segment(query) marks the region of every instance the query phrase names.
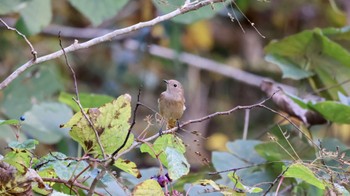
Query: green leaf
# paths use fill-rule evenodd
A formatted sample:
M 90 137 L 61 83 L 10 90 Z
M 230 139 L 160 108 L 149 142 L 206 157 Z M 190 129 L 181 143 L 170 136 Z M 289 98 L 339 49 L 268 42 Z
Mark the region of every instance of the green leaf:
M 40 143 L 36 140 L 32 139 L 27 139 L 29 140 L 26 140 L 22 143 L 21 143 L 17 141 L 13 141 L 8 144 L 9 147 L 18 149 L 33 150 L 36 148 L 34 147 Z
M 28 2 L 27 6 L 19 11 L 20 13 L 20 18 L 17 23 L 16 26 L 17 29 L 24 34 L 29 35 L 37 34 L 38 33 L 51 22 L 52 15 L 51 6 L 51 1 L 49 0 L 33 0 L 29 2 Z
M 237 188 L 242 190 L 246 193 L 258 193 L 263 191 L 263 189 L 258 187 L 251 187 L 243 185 L 243 184 L 239 179 L 239 177 L 235 174 L 237 173 L 232 172 L 230 172 L 227 174 L 228 176 L 235 186 L 235 188 Z
M 19 125 L 20 121 L 15 119 L 11 119 L 9 120 L 0 120 L 0 126 L 3 125 Z
M 125 6 L 128 1 L 129 0 L 102 0 L 104 1 L 96 0 L 69 0 L 70 3 L 80 12 L 92 22 L 93 26 L 96 26 L 100 24 L 105 20 L 110 18 L 114 16 Z
M 34 158 L 33 158 L 31 153 L 29 151 L 25 150 L 14 149 L 6 154 L 3 160 L 4 161 L 15 167 L 21 174 L 25 173 L 26 169 L 30 167 L 30 163 L 36 159 Z
M 0 14 L 3 15 L 8 14 L 12 12 L 17 12 L 21 9 L 22 9 L 27 6 L 27 4 L 32 0 L 2 0 L 1 3 L 0 10 Z
M 323 101 L 325 102 L 321 102 L 314 104 L 310 104 L 310 107 L 317 111 L 318 112 L 325 118 L 333 122 L 338 123 L 350 124 L 350 106 L 342 104 L 337 102 L 331 101 Z
M 301 179 L 302 180 L 319 188 L 320 189 L 324 190 L 325 188 L 325 186 L 320 179 L 317 178 L 311 170 L 307 167 L 299 163 L 295 163 L 297 164 L 293 164 L 287 168 L 289 169 L 284 173 L 284 177 L 288 177 Z M 283 170 L 287 169 L 285 168 L 287 167 L 283 166 Z
M 57 92 L 63 88 L 59 74 L 59 72 L 55 65 L 53 64 L 44 63 L 43 66 L 32 68 L 25 72 L 13 81 L 8 87 L 3 90 L 4 97 L 1 101 L 1 107 L 3 113 L 10 118 L 15 119 L 19 119 L 19 117 L 23 115 L 23 113 L 31 109 L 33 105 L 33 100 L 35 100 L 35 103 L 40 103 L 53 97 Z
M 65 122 L 69 120 L 69 118 L 73 115 L 70 108 L 64 104 L 58 103 L 42 103 L 37 105 L 33 105 L 32 109 L 25 113 L 26 119 L 22 124 L 23 131 L 29 134 L 33 137 L 37 139 L 42 143 L 49 144 L 53 144 L 58 142 L 64 137 L 68 137 L 68 129 L 60 129 L 59 126 Z
M 350 74 L 350 53 L 343 47 L 323 34 L 322 30 L 319 29 L 309 30 L 293 35 L 287 37 L 279 41 L 272 42 L 264 48 L 267 54 L 267 59 L 276 64 L 281 68 L 285 77 L 296 79 L 301 79 L 312 75 L 308 73 L 315 73 L 313 82 L 316 84 L 316 88 L 326 87 L 335 85 L 346 80 Z M 327 91 L 332 98 L 337 99 L 337 91 L 345 92 L 344 89 L 350 94 L 350 84 L 345 84 L 345 86 L 338 86 L 333 88 L 329 88 Z M 298 71 L 300 75 L 298 78 Z M 304 73 L 300 71 L 302 69 Z
M 110 102 L 98 108 L 92 108 L 86 109 L 86 113 L 94 125 L 99 135 L 101 143 L 103 147 L 106 154 L 111 154 L 119 147 L 120 147 L 126 138 L 130 125 L 128 121 L 131 115 L 131 108 L 130 104 L 131 98 L 129 94 L 125 94 Z M 82 114 L 78 112 L 64 125 L 61 127 L 71 127 L 70 133 L 71 137 L 79 143 L 83 148 L 85 152 L 101 155 L 102 152 L 97 142 L 94 131 L 88 122 Z M 134 139 L 133 134 L 131 134 L 127 142 L 122 151 L 128 148 L 132 143 Z
M 80 102 L 83 108 L 90 108 L 99 107 L 107 103 L 112 101 L 115 98 L 105 95 L 92 94 L 84 93 L 80 93 L 79 96 Z M 80 109 L 76 102 L 72 99 L 75 95 L 64 92 L 61 92 L 58 99 L 61 102 L 66 104 L 72 108 L 75 112 L 80 111 Z
M 263 157 L 269 161 L 274 161 L 289 160 L 293 160 L 293 157 L 291 157 L 275 142 L 264 142 L 266 143 L 259 144 L 255 146 L 255 149 L 258 154 Z M 293 151 L 289 151 L 287 152 L 291 152 Z M 289 149 L 291 150 L 290 147 Z
M 72 176 L 76 176 L 77 175 L 87 168 L 89 165 L 87 162 L 83 161 L 78 162 L 69 160 L 64 161 L 60 160 L 52 162 L 52 167 L 54 170 L 57 176 L 61 179 L 68 180 L 72 178 Z
M 136 177 L 136 178 L 140 178 L 142 177 L 140 172 L 137 168 L 137 165 L 133 162 L 128 160 L 124 160 L 120 158 L 121 159 L 119 159 L 114 163 L 114 167 L 115 166 L 120 169 Z
M 153 158 L 155 158 L 157 154 L 159 158 L 162 163 L 165 167 L 168 167 L 168 162 L 166 157 L 166 153 L 164 151 L 167 147 L 171 147 L 175 149 L 179 152 L 183 154 L 186 150 L 186 148 L 184 145 L 182 140 L 178 137 L 172 134 L 166 134 L 161 137 L 158 137 L 153 144 L 152 147 L 144 143 L 140 146 L 140 151 L 144 153 L 145 152 L 149 153 Z
M 41 158 L 35 163 L 34 168 L 35 168 L 40 172 L 44 172 L 46 176 L 47 175 L 53 177 L 57 176 L 62 179 L 67 180 L 71 179 L 71 177 L 80 173 L 89 165 L 88 163 L 84 161 L 80 161 L 78 162 L 74 160 L 62 160 L 68 157 L 62 153 L 58 152 L 53 152 L 51 153 L 46 155 Z M 82 178 L 85 174 L 81 176 Z M 53 170 L 54 172 L 51 171 Z
M 187 161 L 183 153 L 180 152 L 176 149 L 169 147 L 168 146 L 165 150 L 166 155 L 168 164 L 168 170 L 169 176 L 172 180 L 176 180 L 180 178 L 180 177 L 189 173 L 190 165 Z
M 179 23 L 188 24 L 193 23 L 199 20 L 212 18 L 216 13 L 224 8 L 224 3 L 217 3 L 212 5 L 208 5 L 197 10 L 192 11 L 175 17 L 172 20 Z M 154 5 L 164 14 L 170 13 L 171 12 L 179 8 L 184 5 L 185 0 L 167 0 L 166 3 L 163 1 L 156 0 L 152 0 Z
M 230 187 L 223 185 L 217 183 L 212 180 L 208 179 L 201 179 L 191 184 L 191 186 L 188 186 L 188 188 L 185 187 L 186 191 L 187 191 L 188 195 L 197 195 L 200 193 L 206 193 L 207 191 L 208 190 L 212 190 L 213 192 L 222 193 L 219 195 L 234 195 L 232 196 L 238 195 L 236 191 Z
M 255 140 L 236 140 L 233 142 L 227 142 L 226 146 L 230 153 L 234 154 L 239 156 L 244 155 L 244 160 L 254 163 L 260 163 L 266 161 L 256 152 L 255 147 L 255 146 L 262 143 L 261 141 Z
M 132 195 L 138 196 L 149 195 L 160 196 L 164 196 L 164 193 L 161 187 L 157 181 L 150 179 L 148 179 L 141 183 L 136 186 L 135 187 L 135 188 Z
M 285 78 L 289 78 L 293 79 L 298 80 L 310 77 L 310 76 L 314 75 L 312 72 L 301 69 L 296 63 L 289 59 L 281 56 L 277 54 L 270 54 L 266 56 L 265 55 L 265 60 L 271 63 L 278 65 L 279 67 L 282 71 L 283 75 L 282 77 Z

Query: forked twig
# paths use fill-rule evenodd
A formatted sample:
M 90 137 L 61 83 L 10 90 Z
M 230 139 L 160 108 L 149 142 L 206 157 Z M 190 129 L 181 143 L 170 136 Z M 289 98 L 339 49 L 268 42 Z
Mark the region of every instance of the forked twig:
M 15 31 L 18 35 L 22 36 L 31 49 L 31 53 L 33 56 L 33 57 L 32 61 L 35 62 L 37 58 L 37 53 L 32 45 L 25 35 L 20 32 L 15 28 L 8 26 L 7 23 L 0 18 L 0 22 L 4 24 L 8 30 L 10 30 Z

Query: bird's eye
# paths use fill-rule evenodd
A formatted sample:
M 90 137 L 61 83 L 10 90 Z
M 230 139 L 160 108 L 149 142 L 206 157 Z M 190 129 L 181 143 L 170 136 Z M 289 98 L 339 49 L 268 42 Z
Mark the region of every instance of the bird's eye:
M 177 87 L 177 84 L 172 85 L 175 87 Z

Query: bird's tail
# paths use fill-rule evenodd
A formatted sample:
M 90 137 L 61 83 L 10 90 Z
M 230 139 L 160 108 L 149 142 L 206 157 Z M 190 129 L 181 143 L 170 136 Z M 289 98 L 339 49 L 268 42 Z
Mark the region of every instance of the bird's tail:
M 169 129 L 176 127 L 177 122 L 178 121 L 174 119 L 170 119 L 167 121 L 167 125 L 166 128 Z

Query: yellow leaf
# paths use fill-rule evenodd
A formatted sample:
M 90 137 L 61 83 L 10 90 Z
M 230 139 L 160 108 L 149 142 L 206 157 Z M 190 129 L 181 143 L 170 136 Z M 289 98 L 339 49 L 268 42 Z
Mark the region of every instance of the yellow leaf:
M 213 44 L 212 33 L 210 29 L 209 22 L 205 20 L 202 20 L 192 24 L 187 28 L 187 32 L 185 36 L 183 38 L 183 44 L 187 50 L 192 50 L 209 51 L 213 46 Z
M 137 196 L 146 196 L 150 195 L 157 196 L 164 196 L 164 193 L 161 187 L 157 181 L 155 180 L 149 179 L 137 185 L 136 186 L 134 190 L 132 195 Z

